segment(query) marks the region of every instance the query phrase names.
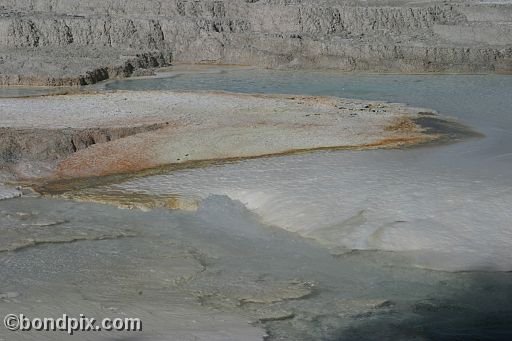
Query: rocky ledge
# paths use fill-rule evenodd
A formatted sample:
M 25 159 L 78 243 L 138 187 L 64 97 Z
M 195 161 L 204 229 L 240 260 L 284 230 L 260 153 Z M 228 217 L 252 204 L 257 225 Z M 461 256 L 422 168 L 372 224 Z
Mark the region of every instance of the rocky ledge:
M 108 78 L 129 76 L 141 68 L 150 68 L 168 64 L 171 58 L 176 62 L 256 65 L 273 68 L 282 67 L 332 68 L 351 71 L 356 70 L 414 72 L 512 72 L 512 4 L 505 2 L 466 0 L 453 1 L 363 0 L 342 1 L 328 0 L 212 0 L 198 1 L 176 0 L 121 1 L 115 0 L 70 0 L 64 1 L 42 0 L 0 0 L 0 85 L 72 85 L 87 84 Z
M 189 165 L 199 161 L 244 158 L 324 148 L 341 148 L 362 149 L 394 147 L 429 142 L 440 138 L 442 134 L 422 127 L 421 120 L 435 119 L 431 111 L 395 104 L 327 97 L 214 93 L 207 92 L 199 93 L 162 91 L 120 92 L 99 93 L 23 98 L 3 99 L 0 108 L 0 166 L 20 179 L 42 178 L 53 181 L 66 179 L 94 177 L 136 172 L 165 165 L 180 164 Z

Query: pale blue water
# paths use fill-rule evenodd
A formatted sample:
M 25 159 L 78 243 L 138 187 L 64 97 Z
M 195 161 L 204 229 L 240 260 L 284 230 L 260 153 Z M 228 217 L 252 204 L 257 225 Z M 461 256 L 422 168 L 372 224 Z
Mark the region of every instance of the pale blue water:
M 188 171 L 135 181 L 119 186 L 152 192 L 209 193 L 226 194 L 243 202 L 273 224 L 290 227 L 313 225 L 363 211 L 378 223 L 380 213 L 381 225 L 388 219 L 407 220 L 411 228 L 388 228 L 389 236 L 373 244 L 388 250 L 415 250 L 414 245 L 420 245 L 412 261 L 435 268 L 460 269 L 509 269 L 512 264 L 511 244 L 512 176 L 512 77 L 503 75 L 434 75 L 348 74 L 332 72 L 219 69 L 219 72 L 177 74 L 167 78 L 118 81 L 106 84 L 106 89 L 141 90 L 208 90 L 250 93 L 273 93 L 333 96 L 397 102 L 435 109 L 442 115 L 450 116 L 484 134 L 484 138 L 471 139 L 454 144 L 409 150 L 321 153 L 264 160 L 253 160 L 210 170 Z M 353 328 L 340 328 L 340 339 L 407 339 L 420 336 L 432 340 L 483 340 L 509 339 L 511 329 L 500 324 L 512 325 L 511 283 L 509 274 L 489 275 L 477 271 L 469 278 L 460 279 L 459 285 L 471 287 L 476 283 L 489 289 L 486 293 L 461 291 L 432 305 L 430 299 L 438 300 L 432 293 L 426 294 L 418 283 L 416 294 L 430 297 L 412 307 L 413 319 L 408 313 L 398 312 L 393 316 L 375 316 L 353 324 Z M 379 276 L 398 288 L 404 284 L 391 269 L 383 269 Z M 372 228 L 370 223 L 361 223 L 360 230 Z M 412 294 L 409 288 L 401 292 L 405 298 Z M 422 259 L 430 249 L 439 250 Z M 442 292 L 443 281 L 439 281 L 437 291 Z M 342 272 L 355 270 L 339 266 Z M 390 289 L 384 285 L 381 290 L 388 293 Z M 463 320 L 454 321 L 456 315 Z M 363 241 L 356 239 L 355 246 Z M 411 271 L 411 280 L 416 276 Z M 260 204 L 263 197 L 267 202 Z
M 45 309 L 55 313 L 58 309 L 84 307 L 93 314 L 126 302 L 126 315 L 134 314 L 141 307 L 157 319 L 175 308 L 165 279 L 173 272 L 172 263 L 165 256 L 178 246 L 204 252 L 208 270 L 187 282 L 185 289 L 228 294 L 261 281 L 297 279 L 316 282 L 315 293 L 306 299 L 288 301 L 277 306 L 295 313 L 294 319 L 264 323 L 273 339 L 314 340 L 509 340 L 512 336 L 512 272 L 491 272 L 495 268 L 509 270 L 512 264 L 510 211 L 512 186 L 512 77 L 490 75 L 480 76 L 380 75 L 231 69 L 215 73 L 188 73 L 167 78 L 114 81 L 103 85 L 107 90 L 120 89 L 222 90 L 235 92 L 286 93 L 337 96 L 401 102 L 431 108 L 453 117 L 485 134 L 485 138 L 472 139 L 454 144 L 416 149 L 355 152 L 325 152 L 248 161 L 201 169 L 181 171 L 119 184 L 116 189 L 146 190 L 153 194 L 179 191 L 205 194 L 207 198 L 197 213 L 189 213 L 160 210 L 149 212 L 123 211 L 109 206 L 26 198 L 0 202 L 0 231 L 17 221 L 59 221 L 51 235 L 90 234 L 90 229 L 106 234 L 135 233 L 137 237 L 55 244 L 49 243 L 10 253 L 0 253 L 0 291 L 19 291 L 24 310 Z M 388 251 L 389 239 L 374 241 L 384 249 L 358 251 L 334 257 L 322 245 L 260 222 L 261 217 L 278 224 L 318 225 L 328 219 L 334 220 L 366 209 L 368 222 L 390 219 L 410 220 L 403 232 L 414 232 L 405 238 L 392 240 L 393 252 Z M 449 255 L 427 260 L 438 267 L 445 265 L 451 269 L 466 267 L 472 271 L 458 273 L 415 268 L 416 261 L 425 266 L 422 252 L 409 254 L 401 252 L 404 245 L 414 245 L 418 236 L 423 238 L 422 247 L 444 246 Z M 388 300 L 383 307 L 364 314 L 351 310 L 345 311 L 344 300 L 375 300 Z M 35 225 L 26 237 L 40 238 L 47 228 Z M 476 271 L 474 262 L 485 257 L 481 271 Z M 268 201 L 252 212 L 246 209 L 257 205 L 262 198 Z M 388 229 L 391 237 L 400 232 L 399 226 Z M 163 330 L 173 339 L 163 320 Z M 160 329 L 149 325 L 147 333 Z M 372 228 L 361 223 L 361 229 Z M 17 216 L 18 211 L 28 214 Z
M 512 202 L 512 84 L 512 77 L 500 75 L 425 75 L 351 74 L 331 72 L 230 69 L 214 68 L 217 72 L 176 73 L 168 78 L 138 79 L 111 82 L 105 85 L 106 89 L 143 90 L 207 90 L 254 93 L 278 93 L 334 96 L 398 102 L 435 109 L 442 115 L 453 117 L 486 137 L 468 139 L 454 144 L 415 149 L 354 152 L 333 152 L 248 161 L 216 168 L 178 172 L 128 182 L 114 187 L 130 191 L 143 191 L 147 193 L 195 195 L 206 197 L 211 194 L 221 194 L 240 201 L 270 224 L 312 236 L 323 228 L 342 225 L 322 237 L 348 248 L 411 252 L 415 254 L 414 264 L 443 270 L 512 270 L 512 211 L 507 203 Z M 364 220 L 350 233 L 342 222 L 356 216 L 364 211 Z
M 512 77 L 505 75 L 404 75 L 382 74 L 349 74 L 336 72 L 310 71 L 292 71 L 219 69 L 219 72 L 191 73 L 178 74 L 167 78 L 121 80 L 105 84 L 105 89 L 142 90 L 210 90 L 249 93 L 268 93 L 301 94 L 344 97 L 397 102 L 435 109 L 441 114 L 454 117 L 478 131 L 486 135 L 485 139 L 466 145 L 456 145 L 444 148 L 430 158 L 424 160 L 424 165 L 444 168 L 455 164 L 466 171 L 475 171 L 489 177 L 494 175 L 512 178 Z
M 272 93 L 301 94 L 345 97 L 408 103 L 420 106 L 433 107 L 455 116 L 461 117 L 469 122 L 505 123 L 512 124 L 512 113 L 510 108 L 512 88 L 512 77 L 505 75 L 405 75 L 383 74 L 351 74 L 335 72 L 315 71 L 238 70 L 222 70 L 216 73 L 185 73 L 166 78 L 130 79 L 111 82 L 105 85 L 105 89 L 142 90 L 221 90 L 232 92 L 253 93 Z M 499 114 L 504 111 L 505 115 Z

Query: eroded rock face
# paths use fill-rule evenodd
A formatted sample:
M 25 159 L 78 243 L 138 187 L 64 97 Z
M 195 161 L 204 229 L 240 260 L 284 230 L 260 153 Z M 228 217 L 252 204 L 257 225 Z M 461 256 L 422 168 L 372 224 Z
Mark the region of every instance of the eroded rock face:
M 255 1 L 221 0 L 217 1 L 155 0 L 145 1 L 91 0 L 87 1 L 75 0 L 62 1 L 42 0 L 0 0 L 0 84 L 50 83 L 61 86 L 62 78 L 78 79 L 75 84 L 86 84 L 109 77 L 130 76 L 135 68 L 165 65 L 171 53 L 176 62 L 196 62 L 247 64 L 271 67 L 313 67 L 351 70 L 396 71 L 412 72 L 435 71 L 473 72 L 480 71 L 512 72 L 512 5 L 482 3 L 474 1 L 459 1 L 447 3 L 433 1 L 414 3 L 403 0 L 387 1 L 361 1 L 263 0 Z M 122 56 L 140 55 L 127 65 Z M 155 57 L 155 53 L 163 52 L 163 56 Z
M 126 127 L 102 128 L 89 128 L 79 129 L 75 128 L 59 129 L 33 129 L 27 128 L 13 129 L 0 127 L 0 160 L 7 162 L 16 162 L 20 160 L 27 159 L 35 161 L 42 161 L 52 159 L 56 160 L 97 144 L 105 143 L 129 136 L 144 132 L 153 131 L 167 126 L 165 123 Z

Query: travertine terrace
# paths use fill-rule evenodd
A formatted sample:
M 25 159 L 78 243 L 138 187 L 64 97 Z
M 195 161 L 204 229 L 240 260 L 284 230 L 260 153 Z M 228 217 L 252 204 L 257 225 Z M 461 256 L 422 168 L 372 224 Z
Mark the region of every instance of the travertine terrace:
M 325 97 L 215 93 L 201 92 L 197 93 L 164 91 L 128 92 L 119 91 L 114 93 L 86 94 L 29 98 L 3 99 L 0 111 L 2 164 L 10 169 L 20 178 L 34 177 L 69 178 L 99 176 L 138 171 L 163 165 L 197 161 L 251 157 L 330 147 L 361 148 L 393 147 L 431 141 L 439 136 L 427 132 L 413 121 L 418 118 L 433 115 L 430 111 L 396 104 Z
M 142 1 L 96 0 L 0 0 L 0 85 L 76 85 L 93 83 L 104 79 L 144 73 L 146 69 L 166 65 L 172 62 L 255 65 L 274 68 L 330 68 L 350 71 L 359 70 L 405 72 L 510 72 L 512 68 L 512 5 L 503 1 L 419 1 L 397 0 L 344 1 L 324 0 L 223 0 L 219 1 L 151 0 Z

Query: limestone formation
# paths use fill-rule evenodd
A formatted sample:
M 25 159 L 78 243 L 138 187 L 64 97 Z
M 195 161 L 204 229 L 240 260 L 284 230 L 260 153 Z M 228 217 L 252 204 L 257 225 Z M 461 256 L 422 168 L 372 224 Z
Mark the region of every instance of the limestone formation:
M 20 178 L 48 177 L 54 179 L 84 178 L 137 172 L 172 164 L 191 165 L 195 162 L 241 158 L 302 151 L 329 147 L 336 148 L 368 149 L 394 147 L 423 143 L 439 139 L 442 134 L 428 130 L 415 121 L 432 114 L 426 109 L 408 107 L 404 105 L 327 97 L 157 91 L 119 91 L 114 93 L 84 94 L 27 98 L 3 99 L 0 108 L 0 167 L 8 167 Z M 160 205 L 160 198 L 155 205 Z
M 0 84 L 73 85 L 88 84 L 108 78 L 130 76 L 138 69 L 155 67 L 175 62 L 260 65 L 265 67 L 332 68 L 351 71 L 356 70 L 414 72 L 512 72 L 512 3 L 468 0 L 462 1 L 356 0 L 349 1 L 335 0 L 144 0 L 0 0 Z

